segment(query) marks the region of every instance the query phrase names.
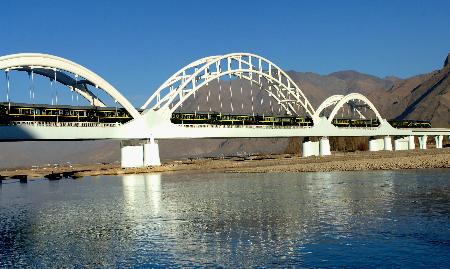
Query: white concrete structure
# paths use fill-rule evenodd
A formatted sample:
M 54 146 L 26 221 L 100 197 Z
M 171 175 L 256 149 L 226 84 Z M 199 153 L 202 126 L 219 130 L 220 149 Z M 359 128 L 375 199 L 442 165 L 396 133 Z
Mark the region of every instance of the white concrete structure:
M 132 145 L 128 146 L 122 146 L 121 149 L 121 167 L 126 168 L 139 167 L 143 167 L 144 165 L 144 158 L 142 145 Z
M 369 151 L 377 151 L 384 150 L 384 139 L 382 138 L 372 138 L 370 139 L 369 140 Z
M 324 156 L 331 155 L 330 143 L 328 137 L 322 137 L 319 142 L 319 150 L 320 156 Z
M 303 150 L 302 151 L 302 157 L 319 156 L 320 154 L 320 146 L 319 141 L 315 141 L 313 142 L 308 139 L 304 141 L 302 145 Z
M 443 136 L 441 135 L 437 135 L 439 136 L 435 136 L 435 140 L 436 148 L 442 148 L 443 146 Z
M 426 135 L 421 135 L 423 136 L 419 136 L 419 148 L 422 149 L 426 149 L 427 147 L 427 142 L 428 136 Z
M 394 139 L 394 150 L 398 151 L 399 150 L 407 150 L 409 149 L 409 145 L 410 141 L 409 136 L 407 137 L 398 137 Z
M 409 135 L 411 136 L 408 136 L 408 149 L 411 150 L 415 149 L 415 137 L 413 135 Z
M 393 147 L 392 149 L 392 140 L 390 136 L 385 136 L 384 139 L 384 150 L 391 151 L 392 151 Z
M 160 157 L 159 152 L 159 148 L 158 144 L 153 140 L 155 139 L 150 139 L 150 141 L 144 144 L 143 147 L 144 160 L 143 162 L 144 166 L 157 166 L 161 165 Z

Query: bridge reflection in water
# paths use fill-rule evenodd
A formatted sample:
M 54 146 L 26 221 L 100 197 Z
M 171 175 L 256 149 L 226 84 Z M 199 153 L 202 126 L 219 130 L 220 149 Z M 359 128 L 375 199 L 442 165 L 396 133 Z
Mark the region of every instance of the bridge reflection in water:
M 34 181 L 29 184 L 4 184 L 0 189 L 0 216 L 11 221 L 0 221 L 0 267 L 12 266 L 23 267 L 30 265 L 65 267 L 69 266 L 90 267 L 131 267 L 137 264 L 147 267 L 163 266 L 182 267 L 201 265 L 208 266 L 245 267 L 302 266 L 309 267 L 349 266 L 366 267 L 377 263 L 408 266 L 420 263 L 435 267 L 441 265 L 449 254 L 444 246 L 449 235 L 446 227 L 450 213 L 448 208 L 450 183 L 447 170 L 352 172 L 285 174 L 221 174 L 209 173 L 136 175 L 121 177 L 88 177 L 80 180 L 46 181 Z M 367 260 L 374 249 L 380 254 Z M 422 255 L 430 250 L 434 255 Z

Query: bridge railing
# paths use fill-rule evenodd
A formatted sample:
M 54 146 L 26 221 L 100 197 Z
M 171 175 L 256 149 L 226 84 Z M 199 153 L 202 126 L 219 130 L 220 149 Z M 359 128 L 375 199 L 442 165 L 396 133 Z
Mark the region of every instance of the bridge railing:
M 267 125 L 223 125 L 203 124 L 177 124 L 177 126 L 185 127 L 190 128 L 237 128 L 258 129 L 308 129 L 314 127 L 312 126 L 287 126 Z
M 34 126 L 53 127 L 116 127 L 122 125 L 119 123 L 107 123 L 85 122 L 55 122 L 33 121 L 16 121 L 6 125 L 7 126 L 31 126 L 36 127 Z

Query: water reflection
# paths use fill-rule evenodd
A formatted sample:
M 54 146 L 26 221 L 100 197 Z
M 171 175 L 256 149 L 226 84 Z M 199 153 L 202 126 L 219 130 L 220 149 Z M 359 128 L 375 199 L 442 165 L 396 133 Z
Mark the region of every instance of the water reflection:
M 161 174 L 146 174 L 144 175 L 126 175 L 122 177 L 123 193 L 126 206 L 127 204 L 129 212 L 133 212 L 139 209 L 142 209 L 142 204 L 144 200 L 150 202 L 152 209 L 153 214 L 159 214 L 160 210 L 161 200 Z
M 342 267 L 386 265 L 386 260 L 393 260 L 389 265 L 396 266 L 395 261 L 406 260 L 412 265 L 419 259 L 432 267 L 447 259 L 449 230 L 441 227 L 448 227 L 450 202 L 450 181 L 447 170 L 334 173 L 272 174 L 166 174 L 130 175 L 119 177 L 86 178 L 79 181 L 65 180 L 57 182 L 37 181 L 24 186 L 19 184 L 4 184 L 0 190 L 0 266 L 67 267 L 77 266 L 98 267 L 126 267 L 138 264 L 145 267 L 164 266 L 193 266 L 200 265 L 236 267 L 273 266 Z M 375 250 L 379 255 L 373 260 L 362 259 Z M 436 253 L 432 258 L 423 254 L 425 249 Z M 390 250 L 385 250 L 388 239 Z

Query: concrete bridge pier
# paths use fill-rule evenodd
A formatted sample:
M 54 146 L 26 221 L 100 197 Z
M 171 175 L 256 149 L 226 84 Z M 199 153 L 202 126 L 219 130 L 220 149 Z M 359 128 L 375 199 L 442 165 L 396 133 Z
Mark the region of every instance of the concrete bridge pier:
M 411 134 L 408 138 L 408 149 L 411 150 L 415 149 L 415 137 L 412 135 Z
M 307 157 L 312 156 L 312 143 L 309 138 L 310 137 L 305 137 L 302 144 L 302 157 Z
M 161 165 L 159 153 L 159 147 L 154 138 L 152 138 L 144 142 L 141 140 L 126 140 L 121 142 L 121 167 L 124 168 L 140 167 L 153 166 L 159 166 Z
M 370 137 L 369 139 L 369 143 L 368 148 L 369 146 L 369 151 L 379 151 L 384 149 L 384 139 L 382 138 Z
M 408 150 L 409 148 L 409 137 L 396 137 L 394 140 L 394 150 L 398 151 L 399 150 Z
M 122 168 L 143 167 L 143 148 L 139 141 L 133 140 L 124 140 L 126 141 L 121 141 L 121 166 Z
M 423 136 L 418 137 L 419 141 L 419 148 L 422 149 L 426 149 L 427 147 L 426 142 L 427 144 L 427 135 L 423 135 Z
M 317 156 L 324 156 L 331 155 L 330 145 L 328 137 L 323 137 L 318 141 L 311 141 L 310 137 L 305 137 L 302 144 L 302 157 Z
M 443 148 L 443 135 L 438 135 L 434 137 L 435 139 L 436 148 Z
M 321 138 L 319 144 L 319 152 L 320 156 L 324 156 L 331 155 L 330 144 L 328 137 L 325 136 Z
M 393 150 L 392 144 L 392 140 L 390 136 L 385 136 L 384 139 L 384 150 L 391 151 Z
M 143 165 L 146 166 L 159 166 L 161 165 L 159 151 L 159 146 L 155 140 L 154 138 L 151 138 L 144 144 L 143 149 Z

